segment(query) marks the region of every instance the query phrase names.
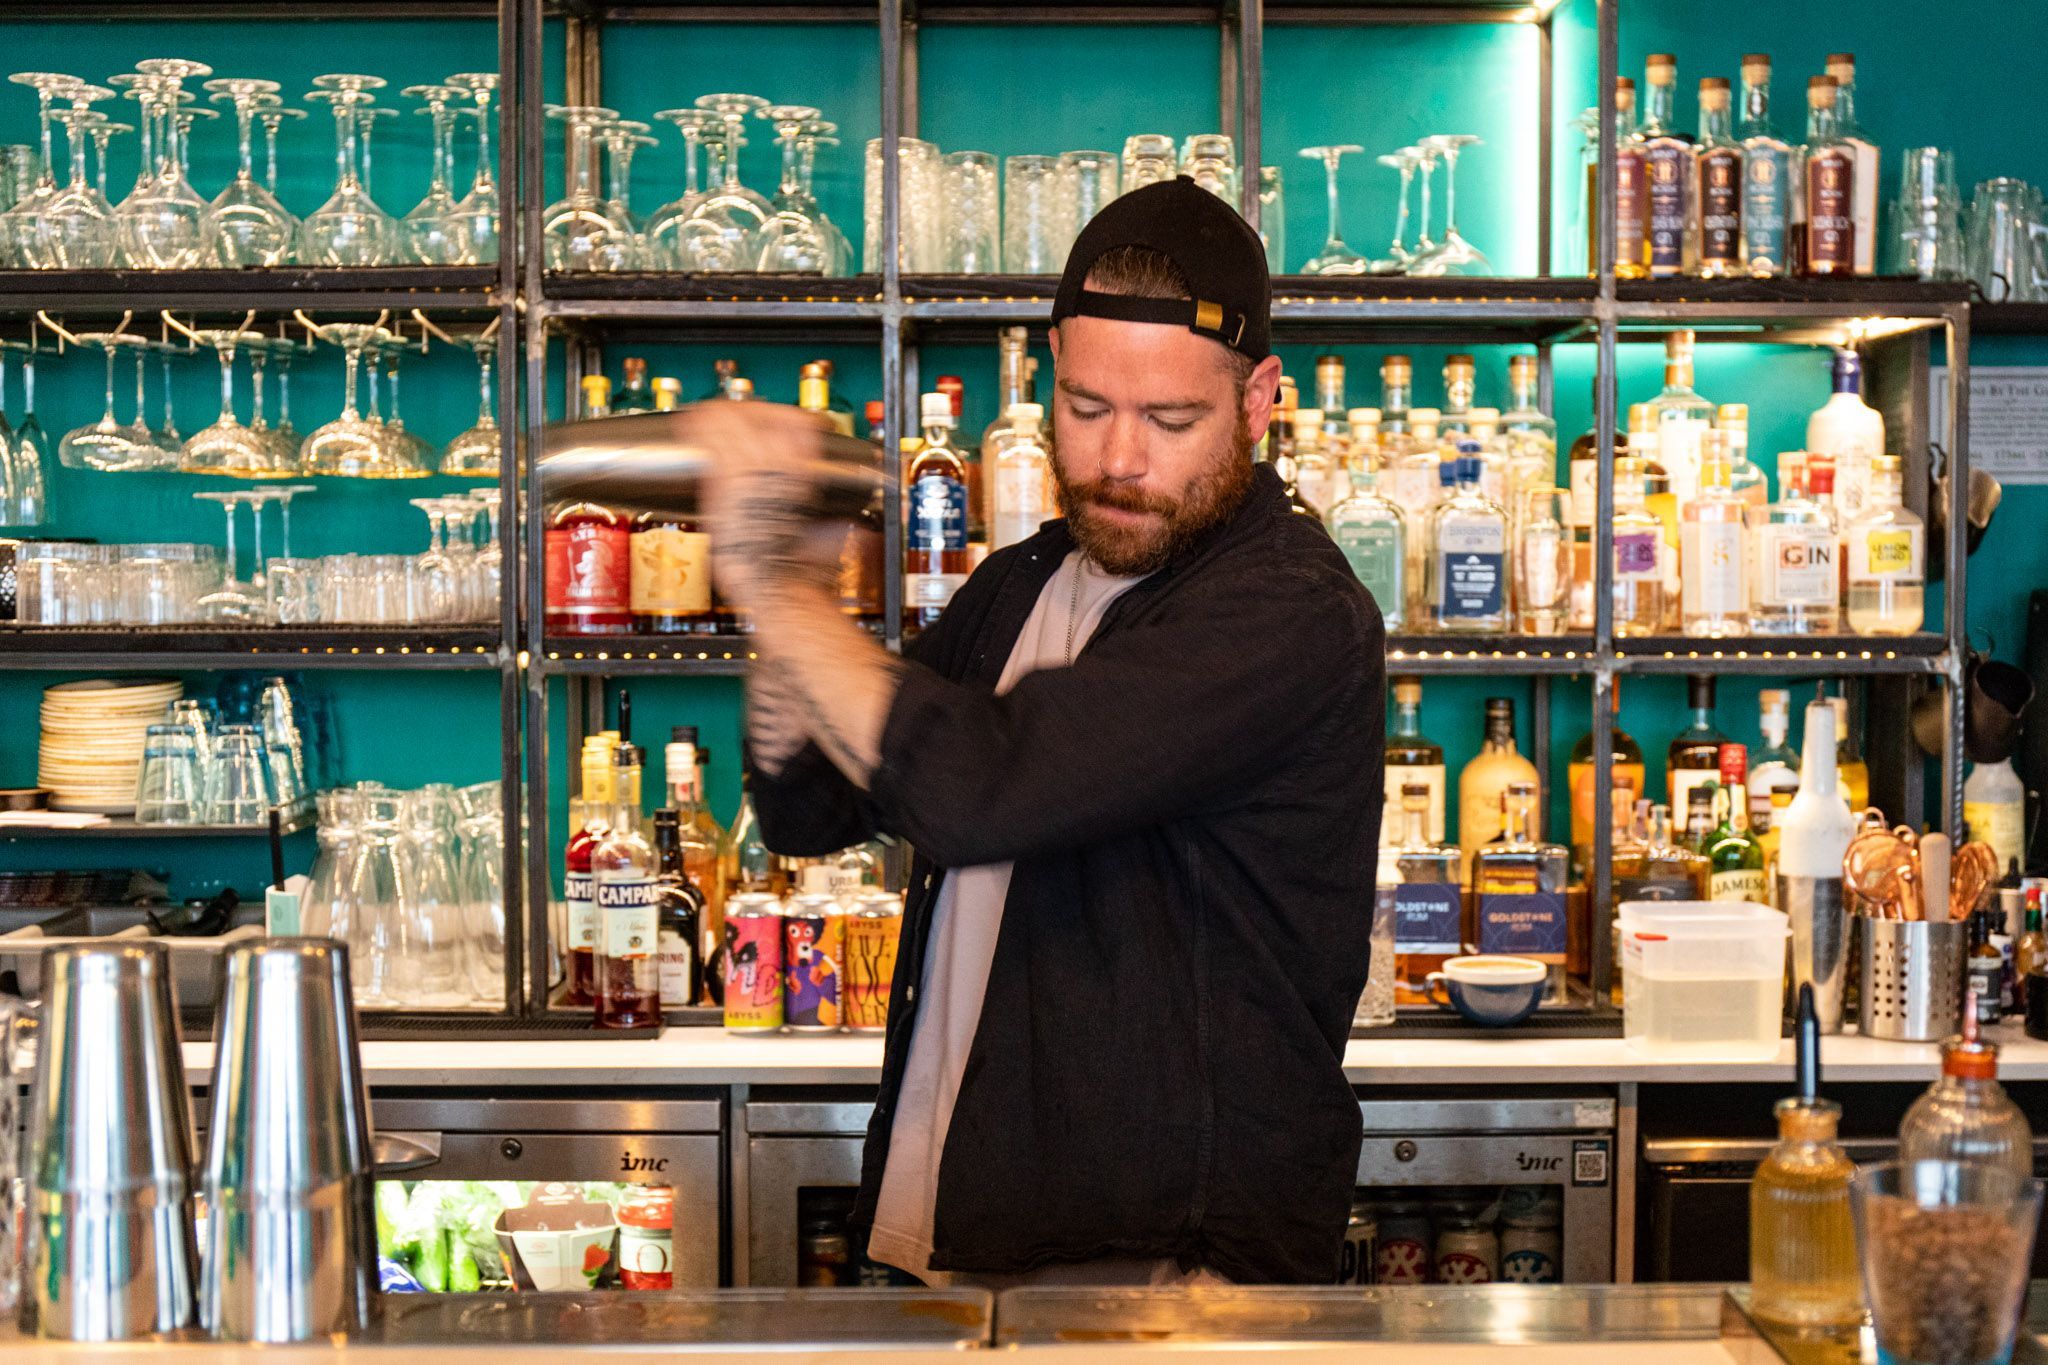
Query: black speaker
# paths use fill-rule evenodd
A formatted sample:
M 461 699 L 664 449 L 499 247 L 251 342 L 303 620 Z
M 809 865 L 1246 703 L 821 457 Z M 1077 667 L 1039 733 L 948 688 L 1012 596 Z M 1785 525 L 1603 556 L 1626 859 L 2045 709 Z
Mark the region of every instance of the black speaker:
M 2026 867 L 2032 869 L 2048 866 L 2048 821 L 2042 818 L 2042 802 L 2037 794 L 2048 792 L 2048 702 L 2042 701 L 2048 690 L 2048 590 L 2034 589 L 2029 595 L 2022 667 L 2035 684 L 2035 697 L 2023 714 L 2020 741 L 2014 759 L 2015 769 L 2032 798 L 2029 803 L 2030 828 Z

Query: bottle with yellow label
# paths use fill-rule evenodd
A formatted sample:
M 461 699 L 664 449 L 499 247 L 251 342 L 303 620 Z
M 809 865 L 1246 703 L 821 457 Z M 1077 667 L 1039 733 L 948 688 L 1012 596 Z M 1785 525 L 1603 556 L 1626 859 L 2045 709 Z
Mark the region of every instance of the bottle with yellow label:
M 1860 634 L 1901 635 L 1919 631 L 1924 619 L 1924 525 L 1921 518 L 1903 507 L 1899 458 L 1881 455 L 1869 459 L 1869 480 L 1864 511 L 1846 526 L 1843 533 L 1846 618 L 1851 631 Z
M 702 632 L 714 628 L 709 537 L 698 520 L 669 512 L 646 512 L 635 518 L 629 544 L 629 606 L 633 632 L 644 634 L 672 634 Z
M 807 411 L 818 413 L 841 435 L 852 436 L 854 432 L 854 413 L 844 400 L 835 400 L 830 384 L 833 368 L 831 362 L 820 360 L 804 364 L 799 373 L 798 406 Z

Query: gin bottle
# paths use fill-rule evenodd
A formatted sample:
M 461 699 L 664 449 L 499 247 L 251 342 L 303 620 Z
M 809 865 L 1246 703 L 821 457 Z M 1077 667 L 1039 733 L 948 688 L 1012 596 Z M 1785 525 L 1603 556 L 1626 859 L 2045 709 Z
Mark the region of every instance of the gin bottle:
M 1434 628 L 1447 633 L 1499 632 L 1506 627 L 1507 518 L 1502 508 L 1479 490 L 1480 460 L 1468 454 L 1456 460 L 1456 489 L 1446 501 L 1431 511 L 1429 523 L 1430 560 L 1429 595 Z
M 1323 433 L 1326 447 L 1338 464 L 1342 464 L 1350 442 L 1344 360 L 1340 355 L 1328 354 L 1316 357 L 1315 376 L 1317 396 L 1316 406 L 1323 414 Z
M 1825 507 L 1807 495 L 1804 452 L 1787 452 L 1779 457 L 1782 497 L 1770 507 L 1757 533 L 1750 627 L 1753 633 L 1779 636 L 1833 633 L 1838 627 L 1840 583 L 1837 567 L 1837 537 Z
M 1849 629 L 1857 634 L 1900 635 L 1918 631 L 1924 619 L 1924 526 L 1919 516 L 1903 508 L 1900 463 L 1896 457 L 1879 455 L 1871 461 L 1868 497 L 1863 513 L 1846 524 L 1842 538 L 1846 555 L 1847 617 Z
M 1510 407 L 1499 415 L 1499 431 L 1507 456 L 1509 506 L 1519 509 L 1521 499 L 1529 490 L 1550 484 L 1557 476 L 1556 450 L 1557 437 L 1555 420 L 1538 408 L 1538 364 L 1534 355 L 1516 355 L 1509 362 Z
M 1729 486 L 1729 465 L 1721 455 L 1720 432 L 1711 432 L 1699 493 L 1684 508 L 1681 534 L 1682 626 L 1687 636 L 1716 637 L 1744 633 L 1748 608 L 1744 505 Z
M 1661 631 L 1666 613 L 1664 576 L 1661 561 L 1663 527 L 1660 519 L 1646 511 L 1644 491 L 1644 460 L 1630 457 L 1615 460 L 1613 539 L 1613 627 L 1616 637 L 1650 636 Z
M 1407 522 L 1402 508 L 1378 492 L 1378 474 L 1368 470 L 1352 475 L 1352 493 L 1329 510 L 1325 525 L 1355 574 L 1372 595 L 1380 609 L 1386 631 L 1399 632 L 1406 626 L 1406 598 Z
M 1713 279 L 1744 273 L 1741 252 L 1741 196 L 1743 164 L 1742 150 L 1731 131 L 1729 82 L 1724 78 L 1712 77 L 1701 80 L 1699 90 L 1700 137 L 1697 151 L 1699 274 Z
M 1693 140 L 1678 129 L 1675 120 L 1676 57 L 1670 54 L 1651 54 L 1647 60 L 1645 114 L 1640 136 L 1647 187 L 1647 221 L 1648 273 L 1651 278 L 1668 278 L 1695 274 L 1699 265 L 1698 217 L 1694 205 L 1698 188 Z
M 1729 465 L 1729 487 L 1745 505 L 1745 519 L 1752 527 L 1768 504 L 1768 482 L 1762 469 L 1749 458 L 1748 405 L 1738 403 L 1725 403 L 1718 406 L 1715 429 L 1722 434 L 1723 450 Z
M 1748 54 L 1742 60 L 1742 109 L 1738 132 L 1741 142 L 1743 177 L 1741 190 L 1742 262 L 1750 275 L 1761 278 L 1793 274 L 1793 201 L 1797 186 L 1796 150 L 1773 131 L 1770 110 L 1770 58 L 1764 54 Z

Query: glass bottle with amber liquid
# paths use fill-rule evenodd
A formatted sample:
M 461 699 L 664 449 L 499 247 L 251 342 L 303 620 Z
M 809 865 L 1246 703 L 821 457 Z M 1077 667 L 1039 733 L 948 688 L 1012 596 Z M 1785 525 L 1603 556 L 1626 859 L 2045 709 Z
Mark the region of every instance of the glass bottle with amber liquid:
M 967 464 L 951 444 L 955 424 L 950 397 L 941 391 L 924 394 L 920 404 L 926 442 L 913 459 L 908 473 L 905 500 L 909 515 L 904 585 L 905 631 L 920 630 L 935 624 L 971 569 Z
M 1838 84 L 1834 76 L 1811 77 L 1808 89 L 1808 122 L 1804 161 L 1806 219 L 1804 273 L 1809 276 L 1837 276 L 1854 274 L 1857 248 L 1855 237 L 1856 150 L 1839 134 L 1837 120 Z
M 624 359 L 622 367 L 625 382 L 612 400 L 612 412 L 621 415 L 655 410 L 657 404 L 649 383 L 646 360 L 641 357 L 629 356 Z
M 1460 953 L 1463 930 L 1463 901 L 1460 850 L 1455 846 L 1429 835 L 1431 789 L 1412 780 L 1402 785 L 1397 820 L 1399 835 L 1392 853 L 1395 871 L 1396 957 L 1395 993 L 1397 1004 L 1428 1004 L 1427 974 L 1440 969 L 1444 959 Z
M 1427 836 L 1434 843 L 1445 838 L 1447 810 L 1447 775 L 1443 748 L 1424 735 L 1421 728 L 1422 682 L 1416 677 L 1398 676 L 1393 679 L 1394 719 L 1386 737 L 1384 759 L 1385 811 L 1392 812 L 1402 809 L 1403 789 L 1410 783 L 1422 785 L 1427 793 Z M 1392 846 L 1406 834 L 1403 822 L 1383 820 L 1383 846 Z
M 1750 1194 L 1750 1253 L 1752 1310 L 1759 1319 L 1804 1327 L 1848 1327 L 1863 1321 L 1864 1305 L 1849 1191 L 1854 1166 L 1836 1140 L 1841 1108 L 1831 1102 L 1810 1098 L 1787 1098 L 1775 1106 L 1780 1138 L 1753 1176 Z
M 672 512 L 648 511 L 635 519 L 630 536 L 629 604 L 633 631 L 642 634 L 671 634 L 711 630 L 713 611 L 709 536 L 696 518 Z
M 1563 846 L 1539 840 L 1535 831 L 1536 785 L 1529 780 L 1510 781 L 1501 796 L 1502 828 L 1499 837 L 1477 850 L 1472 857 L 1472 939 L 1480 953 L 1510 954 L 1546 963 L 1548 970 L 1547 1000 L 1552 1003 L 1568 1002 L 1565 968 L 1569 945 L 1567 902 L 1569 853 Z
M 1492 697 L 1485 701 L 1485 735 L 1481 751 L 1466 764 L 1460 775 L 1460 817 L 1458 843 L 1468 857 L 1502 833 L 1503 798 L 1511 783 L 1524 782 L 1540 792 L 1540 777 L 1534 765 L 1516 747 L 1514 701 L 1510 698 Z
M 658 1026 L 662 1020 L 659 987 L 659 865 L 653 849 L 641 832 L 641 767 L 637 746 L 621 745 L 617 750 L 618 773 L 612 816 L 607 832 L 590 853 L 598 923 L 595 1022 L 600 1029 L 631 1029 Z
M 1636 816 L 1640 826 L 1640 837 L 1632 839 L 1623 851 L 1618 851 L 1613 865 L 1612 890 L 1616 921 L 1611 939 L 1617 955 L 1611 985 L 1613 1004 L 1622 1003 L 1622 980 L 1619 961 L 1620 935 L 1618 917 L 1620 904 L 1627 901 L 1706 901 L 1709 897 L 1709 865 L 1706 858 L 1673 836 L 1670 807 L 1660 803 L 1638 802 Z
M 1716 683 L 1711 675 L 1688 676 L 1688 699 L 1692 715 L 1691 724 L 1670 741 L 1667 751 L 1667 784 L 1670 806 L 1674 813 L 1689 813 L 1688 794 L 1693 787 L 1717 781 L 1720 773 L 1720 749 L 1729 739 L 1714 726 Z
M 1595 813 L 1594 735 L 1590 730 L 1576 741 L 1568 760 L 1568 781 L 1571 794 L 1570 844 L 1581 875 L 1591 862 Z M 1612 759 L 1607 777 L 1611 790 L 1619 794 L 1619 810 L 1631 810 L 1634 802 L 1644 794 L 1646 778 L 1645 761 L 1639 744 L 1619 725 L 1619 684 L 1617 679 L 1611 693 L 1610 724 L 1613 736 Z
M 599 934 L 592 869 L 592 852 L 608 831 L 615 795 L 613 750 L 603 737 L 587 738 L 581 758 L 581 818 L 565 852 L 564 896 L 566 924 L 566 990 L 561 1003 L 571 1007 L 589 1007 L 595 1000 L 595 953 Z

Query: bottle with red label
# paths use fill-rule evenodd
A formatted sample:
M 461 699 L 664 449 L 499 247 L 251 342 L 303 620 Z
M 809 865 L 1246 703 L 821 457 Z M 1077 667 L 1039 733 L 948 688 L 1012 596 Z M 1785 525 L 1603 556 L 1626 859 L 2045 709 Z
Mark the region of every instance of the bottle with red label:
M 549 633 L 623 633 L 630 628 L 631 519 L 614 509 L 590 502 L 575 502 L 555 508 L 550 515 L 544 540 L 545 624 Z M 609 380 L 602 376 L 585 377 L 585 418 L 610 416 Z

